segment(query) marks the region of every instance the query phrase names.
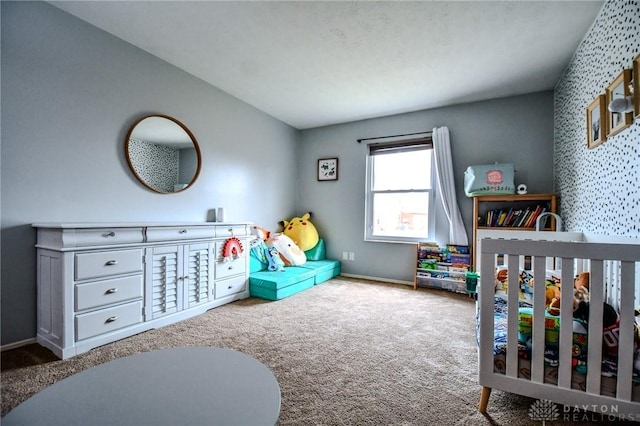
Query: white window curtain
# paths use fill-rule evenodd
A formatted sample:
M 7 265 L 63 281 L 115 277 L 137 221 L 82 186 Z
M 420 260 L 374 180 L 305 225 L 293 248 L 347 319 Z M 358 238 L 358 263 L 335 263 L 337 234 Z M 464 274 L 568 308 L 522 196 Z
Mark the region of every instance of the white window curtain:
M 433 128 L 432 135 L 437 176 L 438 186 L 444 209 L 450 224 L 449 237 L 449 243 L 457 245 L 468 245 L 468 239 L 458 205 L 456 194 L 451 152 L 450 143 L 449 131 L 447 127 Z

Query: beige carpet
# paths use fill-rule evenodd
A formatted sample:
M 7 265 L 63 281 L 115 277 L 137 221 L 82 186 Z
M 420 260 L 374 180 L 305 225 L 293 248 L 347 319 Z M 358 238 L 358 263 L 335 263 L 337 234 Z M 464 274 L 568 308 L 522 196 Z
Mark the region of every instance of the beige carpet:
M 215 346 L 238 350 L 257 358 L 273 371 L 281 387 L 282 403 L 279 425 L 518 425 L 541 424 L 530 420 L 528 412 L 533 400 L 498 391 L 493 392 L 489 405 L 490 416 L 486 417 L 477 412 L 480 388 L 477 382 L 477 356 L 474 332 L 475 304 L 469 297 L 444 291 L 411 288 L 401 285 L 338 278 L 277 302 L 271 302 L 250 298 L 217 308 L 195 318 L 125 339 L 64 361 L 57 360 L 50 352 L 35 345 L 3 353 L 1 381 L 2 415 L 27 398 L 47 386 L 70 375 L 107 361 L 139 352 L 178 346 Z M 557 421 L 546 424 L 570 424 Z

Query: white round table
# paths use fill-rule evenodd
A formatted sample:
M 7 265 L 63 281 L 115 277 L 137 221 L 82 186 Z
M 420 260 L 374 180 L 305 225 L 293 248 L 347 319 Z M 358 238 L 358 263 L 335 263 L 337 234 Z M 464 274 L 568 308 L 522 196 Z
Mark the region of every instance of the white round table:
M 243 353 L 227 349 L 207 347 L 183 347 L 146 352 L 118 359 L 96 366 L 55 383 L 22 403 L 1 419 L 3 425 L 166 425 L 276 425 L 280 410 L 280 388 L 272 372 L 257 360 Z

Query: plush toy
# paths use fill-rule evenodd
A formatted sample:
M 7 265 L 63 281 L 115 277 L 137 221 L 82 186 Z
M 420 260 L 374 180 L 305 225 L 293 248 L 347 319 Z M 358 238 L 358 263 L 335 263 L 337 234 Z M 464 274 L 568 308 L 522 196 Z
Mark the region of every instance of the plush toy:
M 615 308 L 609 304 L 603 301 L 603 328 L 613 327 L 618 321 L 618 315 Z M 575 309 L 572 317 L 583 320 L 587 325 L 589 322 L 589 302 L 581 301 Z
M 545 302 L 547 307 L 550 308 L 555 298 L 559 302 L 560 296 L 560 287 L 551 281 L 546 281 L 545 296 Z M 558 304 L 559 309 L 559 303 Z M 553 314 L 556 315 L 558 314 Z
M 574 318 L 582 318 L 584 315 L 583 311 L 588 304 L 589 300 L 589 283 L 590 277 L 589 272 L 582 272 L 574 278 L 573 304 Z M 556 316 L 560 314 L 560 301 L 561 297 L 560 290 L 560 284 L 547 281 L 546 294 L 547 311 L 552 315 Z M 581 303 L 585 303 L 585 305 L 581 305 Z
M 284 227 L 283 233 L 294 241 L 298 247 L 304 251 L 310 250 L 318 244 L 319 240 L 319 236 L 317 230 L 313 224 L 309 220 L 312 213 L 307 213 L 300 217 L 294 217 L 289 221 L 285 220 L 279 223 Z
M 574 310 L 581 301 L 588 302 L 589 300 L 589 286 L 590 276 L 589 272 L 581 272 L 574 280 Z
M 271 232 L 266 229 L 254 225 L 251 229 L 251 235 L 253 235 L 259 238 L 260 240 L 265 241 L 270 237 Z
M 282 233 L 275 233 L 266 241 L 266 245 L 270 248 L 275 248 L 286 266 L 298 266 L 304 264 L 306 261 L 306 254 L 296 244 L 290 237 Z
M 284 267 L 285 265 L 278 252 L 275 247 L 271 247 L 266 251 L 268 266 L 268 271 L 284 271 Z

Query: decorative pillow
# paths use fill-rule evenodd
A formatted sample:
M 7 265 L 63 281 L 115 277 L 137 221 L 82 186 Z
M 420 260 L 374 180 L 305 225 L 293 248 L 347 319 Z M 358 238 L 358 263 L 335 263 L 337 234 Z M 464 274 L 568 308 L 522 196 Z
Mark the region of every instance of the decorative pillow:
M 281 233 L 275 233 L 267 240 L 266 244 L 269 248 L 273 247 L 277 250 L 285 265 L 286 266 L 298 266 L 304 264 L 306 261 L 306 255 L 294 241 L 286 235 Z

